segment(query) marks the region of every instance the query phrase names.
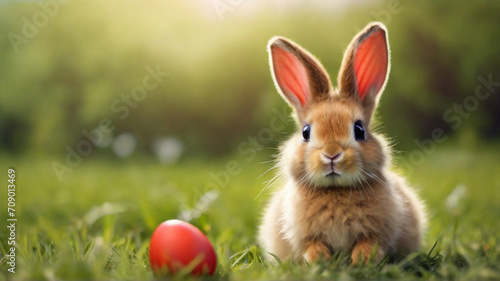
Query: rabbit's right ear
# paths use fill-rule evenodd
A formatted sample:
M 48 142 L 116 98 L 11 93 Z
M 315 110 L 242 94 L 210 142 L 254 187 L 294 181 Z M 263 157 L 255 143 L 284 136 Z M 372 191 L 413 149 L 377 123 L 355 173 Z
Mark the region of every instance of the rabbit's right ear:
M 280 37 L 273 37 L 268 44 L 268 50 L 270 58 L 271 71 L 275 85 L 280 93 L 296 111 L 299 118 L 303 123 L 307 108 L 313 101 L 318 100 L 329 94 L 332 88 L 330 80 L 328 75 L 317 59 L 308 52 L 290 40 Z
M 374 22 L 369 24 L 359 33 L 354 37 L 346 51 L 344 57 L 338 79 L 339 89 L 342 96 L 350 97 L 360 101 L 363 105 L 368 119 L 370 119 L 387 81 L 390 68 L 390 54 L 386 27 L 382 23 Z

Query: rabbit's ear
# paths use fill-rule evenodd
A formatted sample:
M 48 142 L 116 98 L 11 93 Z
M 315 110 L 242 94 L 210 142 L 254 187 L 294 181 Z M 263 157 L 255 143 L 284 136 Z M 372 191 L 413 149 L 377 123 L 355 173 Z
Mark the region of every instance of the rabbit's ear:
M 285 99 L 294 107 L 297 112 L 299 119 L 304 119 L 307 106 L 314 101 L 321 99 L 328 95 L 332 88 L 330 80 L 328 75 L 318 60 L 308 52 L 290 40 L 280 37 L 274 37 L 269 42 L 268 47 L 272 76 L 278 90 Z
M 348 96 L 353 96 L 361 101 L 366 106 L 375 106 L 386 83 L 390 67 L 389 62 L 389 48 L 386 27 L 381 23 L 375 22 L 369 24 L 359 33 L 354 38 L 347 49 L 345 53 L 338 79 L 339 91 L 341 95 Z

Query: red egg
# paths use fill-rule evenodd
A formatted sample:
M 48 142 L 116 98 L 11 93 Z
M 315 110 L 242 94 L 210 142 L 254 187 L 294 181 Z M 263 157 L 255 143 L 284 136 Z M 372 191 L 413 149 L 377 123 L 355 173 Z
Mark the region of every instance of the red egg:
M 168 220 L 159 225 L 152 235 L 150 243 L 149 252 L 150 264 L 152 269 L 155 273 L 167 271 L 174 274 L 193 262 L 197 264 L 195 268 L 191 271 L 191 275 L 198 275 L 203 273 L 207 273 L 211 275 L 215 273 L 217 262 L 215 252 L 211 243 L 205 235 L 196 227 L 186 222 L 178 220 Z

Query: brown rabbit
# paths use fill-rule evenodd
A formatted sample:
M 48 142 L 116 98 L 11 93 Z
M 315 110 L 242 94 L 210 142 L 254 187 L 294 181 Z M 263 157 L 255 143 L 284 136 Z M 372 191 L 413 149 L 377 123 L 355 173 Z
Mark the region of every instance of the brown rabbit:
M 266 210 L 260 230 L 259 239 L 263 249 L 283 259 L 315 261 L 319 257 L 328 258 L 334 253 L 351 253 L 352 263 L 367 263 L 373 251 L 375 263 L 387 256 L 402 256 L 419 249 L 426 222 L 424 206 L 412 189 L 408 187 L 402 178 L 390 169 L 391 153 L 386 140 L 369 129 L 373 114 L 386 82 L 389 71 L 389 50 L 386 27 L 381 23 L 370 24 L 355 37 L 346 50 L 338 79 L 338 89 L 333 88 L 327 73 L 317 59 L 292 41 L 281 37 L 271 38 L 268 47 L 272 75 L 277 89 L 294 110 L 294 116 L 301 131 L 293 135 L 282 147 L 277 165 L 284 180 L 282 187 L 274 194 Z

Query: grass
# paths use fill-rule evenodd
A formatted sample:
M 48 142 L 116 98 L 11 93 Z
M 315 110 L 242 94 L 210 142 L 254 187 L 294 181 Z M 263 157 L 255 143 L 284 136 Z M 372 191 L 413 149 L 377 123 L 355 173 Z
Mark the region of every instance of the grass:
M 327 261 L 308 264 L 262 261 L 262 250 L 257 246 L 255 237 L 260 215 L 269 193 L 265 191 L 259 196 L 265 181 L 271 178 L 272 172 L 260 177 L 272 164 L 259 164 L 269 159 L 267 155 L 261 155 L 251 161 L 241 157 L 204 161 L 187 160 L 174 166 L 163 166 L 149 160 L 137 159 L 119 162 L 103 159 L 88 158 L 60 183 L 53 172 L 50 163 L 57 159 L 44 156 L 34 159 L 29 157 L 19 158 L 8 157 L 0 160 L 6 177 L 8 167 L 15 167 L 17 176 L 17 263 L 15 276 L 6 271 L 9 266 L 2 260 L 0 279 L 106 279 L 151 280 L 155 278 L 149 267 L 148 258 L 149 238 L 158 224 L 165 220 L 179 217 L 188 218 L 207 235 L 214 245 L 218 258 L 218 267 L 215 278 L 240 280 L 245 279 L 500 279 L 500 188 L 500 162 L 497 145 L 479 149 L 459 149 L 455 147 L 440 147 L 407 177 L 428 205 L 430 226 L 422 251 L 395 263 L 370 264 L 358 267 L 350 267 L 348 254 L 340 254 Z M 229 161 L 237 161 L 240 170 L 229 178 L 229 182 L 214 192 L 210 172 L 224 173 L 229 171 L 226 166 Z M 7 251 L 7 233 L 2 226 L 0 248 L 3 257 Z M 455 189 L 455 194 L 465 191 L 463 196 L 454 201 L 449 196 Z M 0 214 L 0 221 L 5 222 L 8 214 L 3 209 Z

